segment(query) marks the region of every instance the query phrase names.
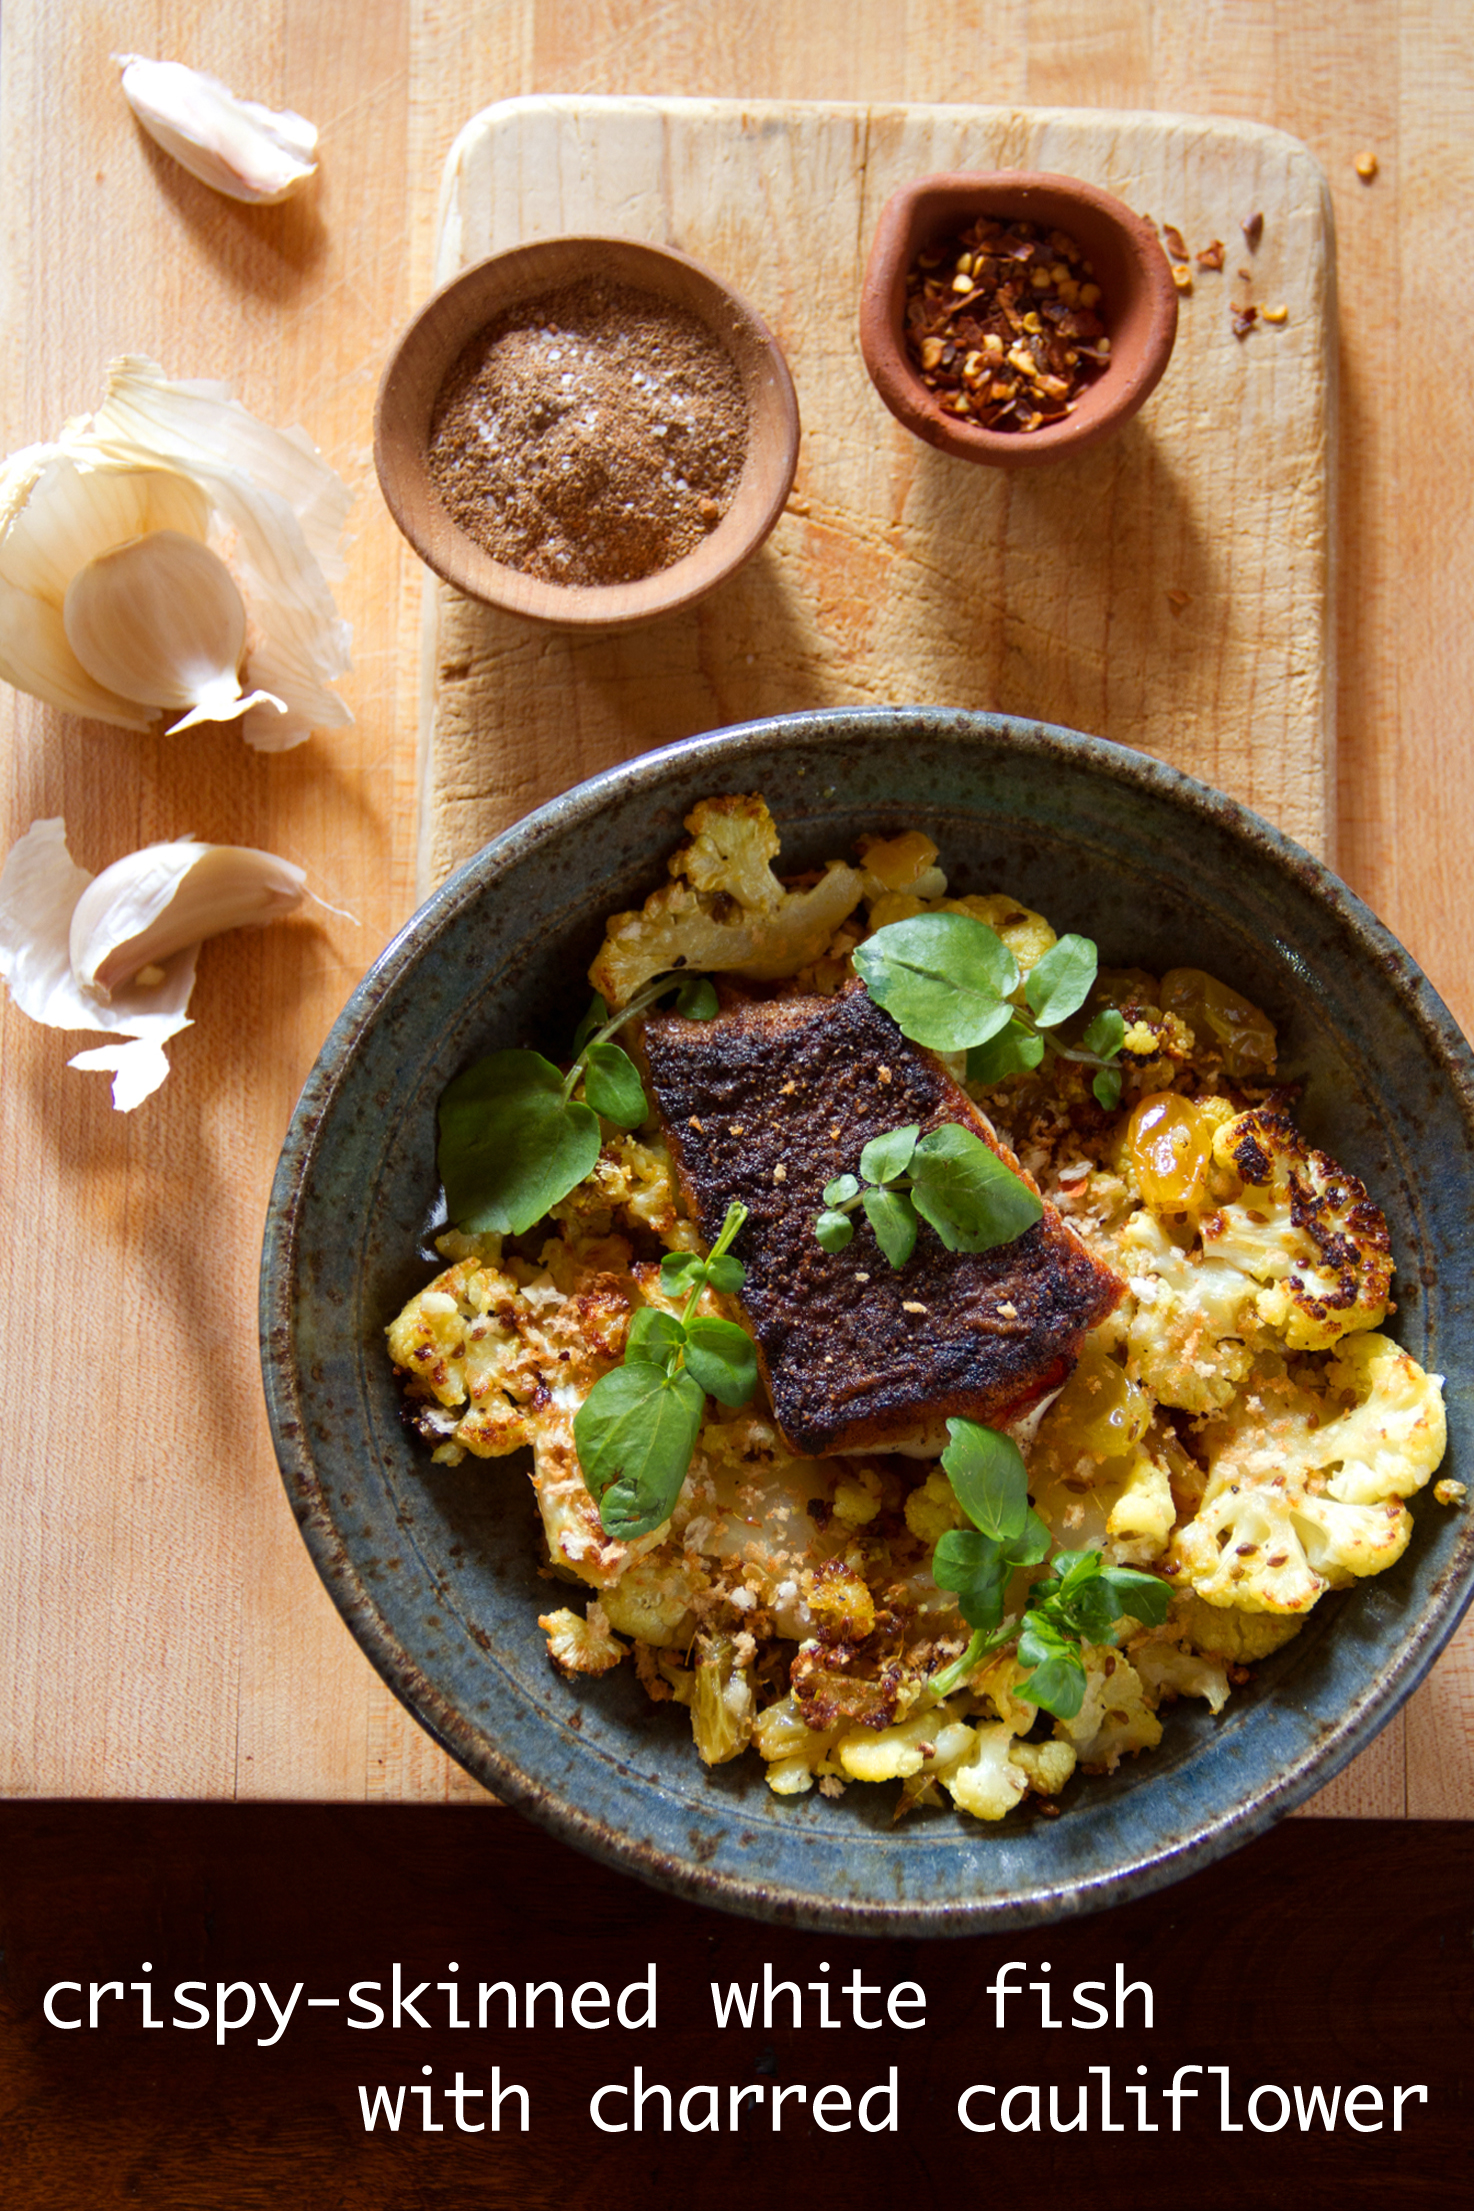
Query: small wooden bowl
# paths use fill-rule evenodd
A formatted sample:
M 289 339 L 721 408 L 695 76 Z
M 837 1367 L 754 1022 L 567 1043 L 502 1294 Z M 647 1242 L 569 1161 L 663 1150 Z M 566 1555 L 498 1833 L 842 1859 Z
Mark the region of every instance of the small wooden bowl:
M 875 233 L 861 291 L 858 334 L 867 369 L 888 409 L 915 434 L 955 457 L 998 467 L 1035 467 L 1077 453 L 1109 436 L 1142 407 L 1167 367 L 1176 335 L 1178 298 L 1169 264 L 1152 226 L 1110 195 L 1081 180 L 1043 172 L 935 174 L 902 187 L 885 203 Z M 1067 232 L 1080 246 L 1102 290 L 1100 313 L 1111 340 L 1111 362 L 1063 419 L 1033 431 L 1005 432 L 972 425 L 943 410 L 922 379 L 905 346 L 906 277 L 918 254 L 939 238 L 955 234 L 980 215 L 1031 222 Z
M 646 622 L 693 603 L 733 573 L 769 535 L 794 482 L 800 434 L 796 396 L 786 363 L 771 332 L 748 303 L 703 266 L 677 250 L 623 239 L 580 236 L 539 241 L 508 250 L 465 270 L 435 294 L 404 333 L 383 374 L 375 415 L 375 459 L 383 495 L 398 526 L 423 560 L 442 578 L 474 599 L 529 619 L 568 628 L 614 628 Z M 659 297 L 697 316 L 723 348 L 739 371 L 748 411 L 748 456 L 730 507 L 702 544 L 667 568 L 635 582 L 601 586 L 549 582 L 497 561 L 453 521 L 427 469 L 427 450 L 433 411 L 447 376 L 474 335 L 507 309 L 593 276 Z

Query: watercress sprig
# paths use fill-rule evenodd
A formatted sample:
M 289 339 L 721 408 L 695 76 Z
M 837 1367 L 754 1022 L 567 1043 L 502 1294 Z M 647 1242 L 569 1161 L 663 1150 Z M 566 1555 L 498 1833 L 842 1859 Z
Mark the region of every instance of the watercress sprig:
M 1097 947 L 1078 934 L 1060 937 L 1023 979 L 1017 960 L 998 934 L 970 914 L 940 911 L 886 925 L 854 950 L 854 965 L 872 997 L 890 1013 L 906 1036 L 936 1051 L 968 1053 L 968 1079 L 990 1084 L 1011 1073 L 1039 1066 L 1047 1053 L 1095 1068 L 1092 1089 L 1102 1107 L 1110 1111 L 1120 1102 L 1121 1082 L 1117 1059 L 1127 1030 L 1119 1010 L 1107 1007 L 1095 1015 L 1077 1045 L 1067 1046 L 1051 1033 L 1085 1005 L 1099 973 Z M 1022 979 L 1024 1003 L 1013 1003 Z
M 951 1695 L 970 1675 L 983 1657 L 1017 1639 L 1019 1661 L 1031 1669 L 1014 1693 L 1060 1718 L 1072 1718 L 1082 1708 L 1086 1677 L 1079 1641 L 1103 1642 L 1123 1615 L 1156 1626 L 1165 1619 L 1170 1601 L 1169 1586 L 1156 1577 L 1108 1564 L 1098 1550 L 1055 1554 L 1049 1573 L 1033 1584 L 1022 1616 L 1002 1616 L 1009 1579 L 1016 1568 L 1036 1565 L 1047 1559 L 1052 1538 L 1046 1525 L 1028 1503 L 1026 1468 L 1017 1447 L 1009 1438 L 969 1420 L 948 1420 L 949 1444 L 940 1461 L 971 1527 L 946 1531 L 935 1546 L 932 1571 L 937 1587 L 955 1592 L 962 1617 L 975 1632 L 962 1656 L 931 1679 L 930 1688 L 938 1700 Z
M 650 1109 L 635 1064 L 613 1038 L 621 1027 L 675 988 L 677 1010 L 693 1019 L 710 1019 L 717 1011 L 716 991 L 707 977 L 664 975 L 655 979 L 613 1016 L 597 996 L 575 1035 L 573 1061 L 566 1073 L 533 1050 L 507 1050 L 494 1053 L 467 1068 L 448 1085 L 440 1100 L 438 1166 L 450 1221 L 466 1233 L 520 1234 L 536 1223 L 594 1169 L 601 1148 L 600 1115 L 622 1129 L 636 1129 L 647 1117 Z M 584 1099 L 572 1095 L 582 1078 Z
M 826 1251 L 839 1252 L 849 1244 L 854 1232 L 853 1211 L 861 1208 L 892 1268 L 903 1267 L 914 1249 L 920 1218 L 930 1223 L 949 1251 L 984 1252 L 1020 1237 L 1042 1217 L 1042 1202 L 977 1135 L 957 1123 L 944 1123 L 922 1138 L 918 1123 L 889 1131 L 867 1144 L 859 1158 L 860 1179 L 848 1173 L 831 1181 L 824 1190 L 825 1206 L 813 1223 L 817 1240 Z
M 747 1207 L 734 1200 L 707 1257 L 686 1253 L 668 1253 L 661 1265 L 660 1284 L 668 1297 L 687 1296 L 680 1317 L 654 1307 L 640 1308 L 631 1319 L 623 1364 L 598 1379 L 575 1417 L 572 1430 L 585 1485 L 599 1505 L 601 1525 L 614 1538 L 628 1542 L 653 1530 L 670 1516 L 692 1457 L 709 1395 L 734 1408 L 748 1402 L 758 1379 L 753 1341 L 738 1324 L 697 1312 L 707 1286 L 729 1295 L 740 1289 L 744 1270 L 729 1249 L 747 1216 Z

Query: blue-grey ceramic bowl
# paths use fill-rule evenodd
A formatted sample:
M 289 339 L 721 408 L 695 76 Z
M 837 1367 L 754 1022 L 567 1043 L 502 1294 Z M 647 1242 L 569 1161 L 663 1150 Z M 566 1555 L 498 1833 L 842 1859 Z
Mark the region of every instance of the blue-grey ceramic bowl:
M 1075 1778 L 1055 1819 L 1018 1813 L 996 1827 L 937 1811 L 892 1826 L 890 1788 L 775 1800 L 755 1758 L 707 1772 L 695 1758 L 685 1713 L 648 1703 L 628 1668 L 578 1689 L 557 1676 L 544 1653 L 535 1512 L 515 1461 L 437 1468 L 402 1424 L 383 1329 L 429 1271 L 419 1249 L 435 1201 L 436 1099 L 457 1070 L 492 1047 L 565 1040 L 587 1002 L 585 971 L 609 912 L 636 904 L 660 881 L 690 805 L 715 792 L 762 791 L 780 825 L 787 869 L 846 853 L 857 831 L 924 827 L 957 890 L 1005 888 L 1067 929 L 1094 937 L 1109 965 L 1203 965 L 1263 1003 L 1280 1025 L 1285 1069 L 1306 1078 L 1306 1131 L 1362 1177 L 1387 1211 L 1399 1260 L 1397 1332 L 1418 1360 L 1448 1377 L 1449 1472 L 1469 1476 L 1474 1358 L 1470 1249 L 1474 1064 L 1459 1031 L 1408 955 L 1327 870 L 1233 802 L 1147 758 L 1052 727 L 938 710 L 807 713 L 689 741 L 615 769 L 537 811 L 461 868 L 392 942 L 348 1003 L 304 1089 L 274 1184 L 264 1257 L 262 1320 L 267 1398 L 286 1489 L 318 1568 L 361 1646 L 420 1723 L 486 1786 L 581 1849 L 690 1899 L 776 1921 L 855 1932 L 957 1935 L 1055 1920 L 1153 1890 L 1242 1843 L 1307 1797 L 1371 1739 L 1423 1676 L 1455 1626 L 1474 1584 L 1474 1519 L 1421 1496 L 1412 1545 L 1394 1570 L 1320 1604 L 1303 1632 L 1214 1718 L 1193 1702 L 1170 1711 L 1161 1748 L 1104 1778 Z

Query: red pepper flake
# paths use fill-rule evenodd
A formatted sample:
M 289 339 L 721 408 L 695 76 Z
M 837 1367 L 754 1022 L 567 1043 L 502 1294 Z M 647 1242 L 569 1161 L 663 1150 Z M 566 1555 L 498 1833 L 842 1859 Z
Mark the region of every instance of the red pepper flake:
M 1222 241 L 1214 239 L 1207 247 L 1198 252 L 1195 258 L 1198 267 L 1205 270 L 1221 271 L 1225 264 L 1225 248 Z
M 1162 234 L 1172 257 L 1179 261 L 1189 260 L 1189 253 L 1179 228 L 1169 223 L 1162 226 Z
M 918 255 L 906 278 L 906 347 L 924 385 L 937 395 L 944 412 L 987 428 L 1011 433 L 1030 432 L 1069 415 L 1082 392 L 1108 367 L 1111 349 L 1092 266 L 1069 234 L 1030 223 L 981 217 L 959 233 L 936 240 Z
M 1264 227 L 1264 217 L 1262 211 L 1256 211 L 1241 223 L 1241 228 L 1251 251 L 1257 251 L 1262 238 Z
M 1233 332 L 1236 338 L 1242 341 L 1247 335 L 1258 319 L 1258 308 L 1252 304 L 1234 305 L 1231 309 L 1231 317 Z

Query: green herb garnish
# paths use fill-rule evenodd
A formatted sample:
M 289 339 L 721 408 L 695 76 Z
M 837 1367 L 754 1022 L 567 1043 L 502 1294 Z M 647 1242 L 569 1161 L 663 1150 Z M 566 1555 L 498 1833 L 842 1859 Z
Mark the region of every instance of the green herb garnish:
M 729 1249 L 746 1218 L 747 1208 L 735 1200 L 729 1207 L 720 1234 L 706 1258 L 687 1253 L 668 1254 L 661 1264 L 661 1287 L 669 1297 L 687 1296 L 680 1317 L 648 1306 L 636 1312 L 630 1324 L 624 1363 L 597 1380 L 573 1421 L 574 1441 L 586 1486 L 600 1507 L 601 1525 L 616 1539 L 629 1542 L 663 1524 L 673 1509 L 693 1453 L 709 1395 L 732 1407 L 746 1403 L 757 1383 L 756 1353 L 750 1337 L 736 1323 L 696 1313 L 707 1286 L 729 1295 L 740 1289 L 744 1271 Z
M 1032 1585 L 1022 1617 L 1003 1617 L 1007 1586 L 1015 1569 L 1042 1563 L 1050 1550 L 1050 1531 L 1028 1503 L 1026 1468 L 1018 1448 L 1009 1438 L 969 1420 L 948 1421 L 949 1443 L 940 1460 L 971 1528 L 946 1531 L 935 1547 L 932 1572 L 937 1587 L 955 1592 L 962 1617 L 975 1631 L 963 1656 L 931 1679 L 930 1688 L 939 1700 L 953 1694 L 985 1656 L 1017 1638 L 1019 1661 L 1033 1670 L 1014 1690 L 1019 1697 L 1067 1720 L 1080 1711 L 1086 1680 L 1079 1640 L 1104 1642 L 1123 1615 L 1153 1626 L 1165 1620 L 1172 1592 L 1159 1578 L 1106 1563 L 1099 1551 L 1056 1554 L 1048 1574 Z
M 601 1146 L 600 1117 L 625 1130 L 638 1128 L 651 1111 L 635 1063 L 613 1039 L 619 1028 L 676 989 L 676 1010 L 693 1019 L 710 1019 L 719 1008 L 715 991 L 708 977 L 666 975 L 655 979 L 612 1018 L 602 997 L 595 997 L 574 1037 L 574 1059 L 566 1073 L 534 1051 L 510 1050 L 495 1053 L 466 1069 L 448 1085 L 440 1100 L 438 1164 L 450 1221 L 465 1233 L 519 1234 L 530 1228 L 594 1169 Z M 584 1099 L 573 1097 L 582 1079 Z
M 1077 1046 L 1066 1046 L 1050 1033 L 1082 1008 L 1093 989 L 1098 971 L 1097 947 L 1079 935 L 1061 936 L 1024 977 L 1013 954 L 996 932 L 969 914 L 938 911 L 887 925 L 855 949 L 853 960 L 872 997 L 890 1013 L 906 1036 L 936 1051 L 968 1053 L 968 1079 L 987 1084 L 1041 1064 L 1046 1052 L 1097 1068 L 1096 1096 L 1100 1097 L 1099 1072 L 1115 1076 L 1114 1104 L 1119 1098 L 1119 1071 L 1109 1067 L 1121 1049 L 1126 1024 L 1116 1008 L 1096 1014 Z M 1022 983 L 1023 1005 L 1013 1003 Z
M 922 1137 L 917 1123 L 885 1133 L 864 1147 L 859 1160 L 860 1178 L 848 1174 L 829 1182 L 824 1191 L 825 1206 L 814 1222 L 816 1238 L 828 1252 L 842 1251 L 853 1237 L 855 1208 L 862 1209 L 886 1258 L 895 1269 L 904 1265 L 915 1247 L 919 1218 L 928 1221 L 949 1251 L 983 1252 L 1015 1240 L 1042 1218 L 1041 1202 L 982 1139 L 961 1125 L 948 1122 Z
M 997 933 L 967 913 L 938 912 L 887 925 L 855 949 L 854 963 L 869 992 L 909 1038 L 935 1051 L 966 1052 L 968 1079 L 984 1086 L 1041 1064 L 1047 1052 L 1096 1068 L 1092 1088 L 1107 1111 L 1119 1103 L 1122 1076 L 1111 1062 L 1121 1049 L 1127 1028 L 1118 1009 L 1106 1008 L 1092 1019 L 1077 1046 L 1066 1046 L 1048 1033 L 1081 1009 L 1095 984 L 1099 964 L 1095 944 L 1074 934 L 1059 939 L 1024 978 L 1014 956 Z M 918 1219 L 929 1221 L 950 1251 L 983 1252 L 1015 1240 L 1043 1216 L 1040 1201 L 982 1140 L 960 1124 L 947 1123 L 920 1138 L 918 1124 L 888 1132 L 865 1147 L 858 1172 L 831 1180 L 813 1227 L 818 1241 L 830 1253 L 844 1250 L 854 1236 L 853 1212 L 862 1209 L 892 1267 L 903 1267 L 915 1247 Z M 1022 984 L 1023 1006 L 1012 1002 Z

